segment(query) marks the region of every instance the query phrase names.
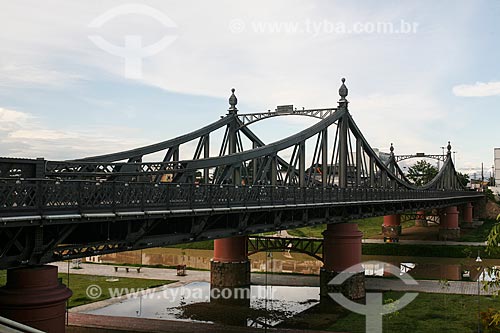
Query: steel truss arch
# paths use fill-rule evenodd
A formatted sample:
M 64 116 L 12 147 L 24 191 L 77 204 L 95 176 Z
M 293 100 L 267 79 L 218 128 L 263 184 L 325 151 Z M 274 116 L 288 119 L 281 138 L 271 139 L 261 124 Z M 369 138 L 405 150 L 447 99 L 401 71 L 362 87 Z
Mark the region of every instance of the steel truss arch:
M 277 111 L 279 110 L 266 112 L 243 114 L 239 114 L 238 117 L 241 127 L 246 126 L 265 119 L 282 116 L 288 116 L 292 115 L 301 116 L 306 116 L 318 119 L 324 119 L 332 115 L 336 110 L 336 108 L 327 108 L 323 109 L 307 109 L 299 110 Z
M 281 250 L 302 253 L 307 255 L 320 261 L 323 261 L 322 255 L 323 251 L 323 239 L 313 238 L 279 237 L 259 236 L 250 236 L 247 241 L 248 247 L 248 255 L 271 250 Z

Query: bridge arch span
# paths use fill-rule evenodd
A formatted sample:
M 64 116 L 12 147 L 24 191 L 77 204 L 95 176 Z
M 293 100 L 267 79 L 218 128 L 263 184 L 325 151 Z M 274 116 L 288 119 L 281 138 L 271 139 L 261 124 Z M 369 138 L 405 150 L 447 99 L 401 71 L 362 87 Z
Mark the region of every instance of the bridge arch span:
M 280 250 L 301 253 L 305 254 L 322 262 L 323 262 L 322 252 L 323 254 L 323 239 L 311 238 L 279 237 L 267 237 L 256 236 L 248 238 L 248 256 L 259 252 L 263 252 L 273 250 Z

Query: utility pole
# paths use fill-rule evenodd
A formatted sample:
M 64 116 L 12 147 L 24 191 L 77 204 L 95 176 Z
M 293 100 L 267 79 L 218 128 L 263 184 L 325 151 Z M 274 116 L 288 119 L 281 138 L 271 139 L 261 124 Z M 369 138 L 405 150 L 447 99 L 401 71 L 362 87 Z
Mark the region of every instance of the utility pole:
M 481 181 L 480 188 L 482 192 L 484 188 L 484 170 L 483 161 L 481 164 Z
M 442 153 L 443 165 L 444 163 L 444 149 L 447 148 L 443 146 L 439 147 L 442 149 Z M 440 168 L 439 163 L 439 159 L 438 162 L 438 171 Z

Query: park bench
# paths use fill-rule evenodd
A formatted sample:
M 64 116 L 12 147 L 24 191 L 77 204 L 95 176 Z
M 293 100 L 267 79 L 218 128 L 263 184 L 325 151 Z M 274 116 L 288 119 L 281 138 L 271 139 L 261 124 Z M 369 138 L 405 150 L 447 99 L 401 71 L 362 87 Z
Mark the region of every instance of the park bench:
M 116 272 L 121 268 L 125 269 L 128 274 L 129 270 L 130 269 L 133 267 L 119 266 L 114 266 L 115 273 Z M 137 273 L 140 273 L 141 267 L 136 267 L 138 268 L 132 268 L 137 270 Z

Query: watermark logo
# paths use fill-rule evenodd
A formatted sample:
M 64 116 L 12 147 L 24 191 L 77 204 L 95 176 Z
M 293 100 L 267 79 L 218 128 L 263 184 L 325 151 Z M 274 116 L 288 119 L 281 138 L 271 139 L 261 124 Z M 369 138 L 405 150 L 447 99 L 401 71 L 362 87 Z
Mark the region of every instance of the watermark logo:
M 108 288 L 106 295 L 111 298 L 130 299 L 162 299 L 171 301 L 186 300 L 198 301 L 219 300 L 231 300 L 258 299 L 274 299 L 277 290 L 272 288 L 263 288 L 255 290 L 251 294 L 251 288 L 209 288 L 182 286 L 179 287 L 159 289 L 129 288 Z M 89 299 L 95 300 L 99 298 L 103 295 L 103 290 L 98 284 L 91 284 L 86 289 L 86 294 Z
M 391 34 L 397 34 L 401 35 L 416 34 L 419 26 L 419 22 L 413 22 L 402 19 L 395 21 L 361 21 L 353 22 L 333 21 L 324 19 L 320 20 L 307 19 L 295 21 L 249 21 L 247 22 L 240 18 L 234 18 L 229 21 L 228 27 L 230 32 L 236 34 L 246 33 L 261 34 L 300 35 L 306 35 L 315 38 L 324 35 L 330 35 L 334 34 L 343 35 L 382 34 L 386 35 Z
M 99 35 L 89 35 L 88 38 L 99 48 L 110 54 L 123 58 L 125 62 L 124 77 L 131 79 L 142 79 L 142 59 L 157 54 L 176 40 L 178 36 L 170 35 L 165 35 L 159 41 L 147 46 L 142 46 L 142 37 L 138 35 L 124 35 L 124 46 L 119 46 L 112 44 Z M 120 16 L 134 14 L 147 16 L 153 18 L 169 29 L 178 27 L 171 19 L 162 12 L 149 6 L 141 4 L 123 4 L 107 11 L 96 18 L 87 26 L 91 28 L 99 28 L 109 21 Z
M 403 308 L 412 302 L 418 295 L 418 293 L 406 293 L 398 300 L 394 302 L 383 304 L 383 293 L 370 293 L 366 292 L 366 304 L 357 303 L 350 300 L 340 293 L 329 293 L 330 297 L 343 307 L 351 311 L 365 316 L 366 328 L 366 333 L 382 333 L 382 320 L 383 316 L 397 311 Z M 402 280 L 405 285 L 419 285 L 408 273 L 402 273 L 400 269 L 393 265 L 387 263 L 376 261 L 368 261 L 363 263 L 365 265 L 382 265 L 384 272 L 388 272 Z M 332 285 L 340 285 L 355 274 L 356 269 L 360 265 L 354 265 L 339 274 L 327 284 Z
M 100 286 L 98 285 L 92 284 L 94 285 L 89 285 L 86 289 L 86 293 L 87 297 L 94 300 L 99 298 L 102 294 L 102 290 Z

